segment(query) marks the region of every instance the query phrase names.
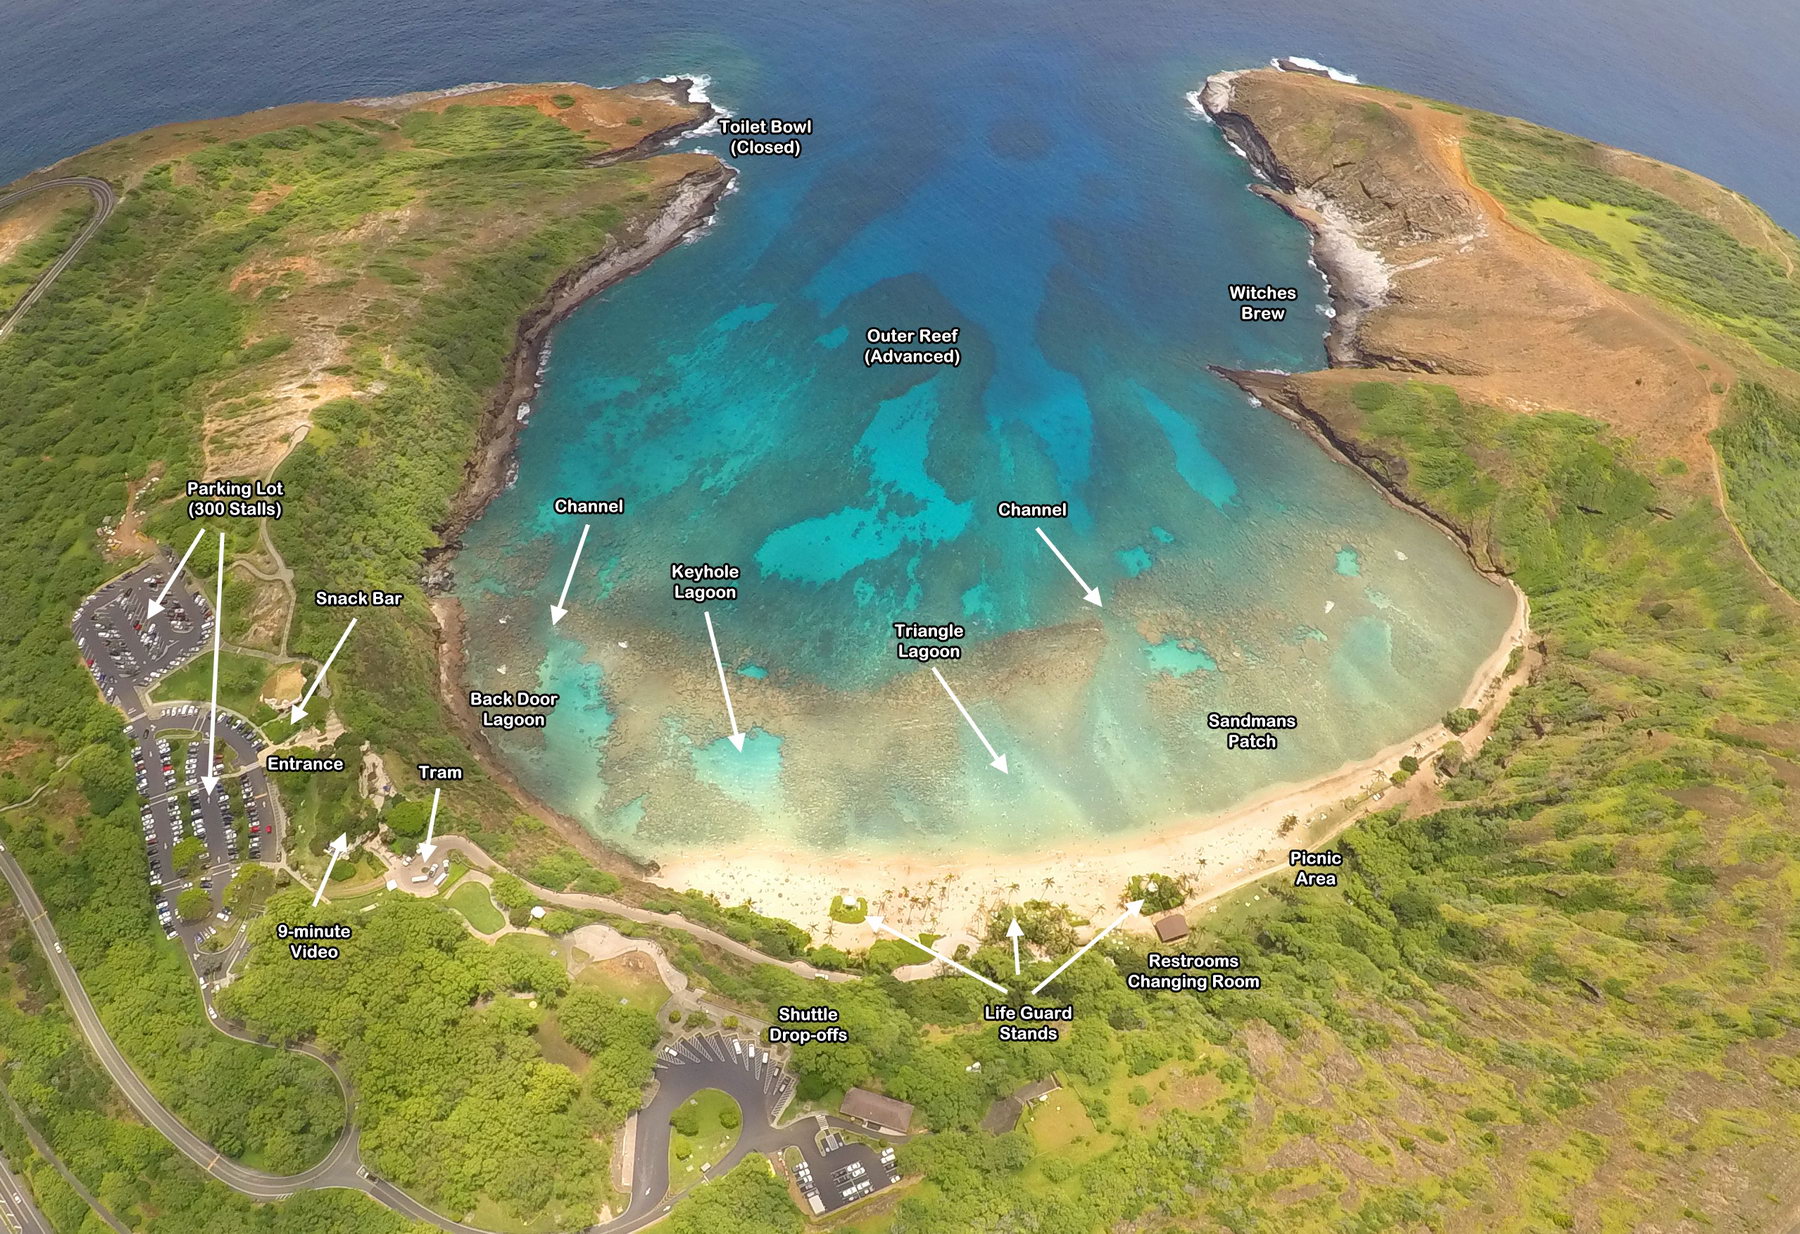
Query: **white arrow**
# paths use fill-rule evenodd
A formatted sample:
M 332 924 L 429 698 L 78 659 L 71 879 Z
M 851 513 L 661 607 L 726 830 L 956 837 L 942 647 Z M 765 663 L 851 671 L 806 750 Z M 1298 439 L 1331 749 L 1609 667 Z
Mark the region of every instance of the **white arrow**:
M 1019 975 L 1021 967 L 1020 956 L 1020 945 L 1019 940 L 1023 932 L 1019 923 L 1014 916 L 1006 932 L 1006 936 L 1011 940 L 1015 971 L 1015 975 Z
M 957 708 L 969 726 L 984 746 L 991 757 L 990 766 L 1004 774 L 1009 774 L 1006 756 L 998 753 L 982 732 L 966 708 L 961 702 L 937 668 L 933 667 L 931 671 Z
M 328 865 L 318 885 L 312 904 L 315 908 L 319 904 L 324 890 L 329 881 L 334 866 L 337 860 L 348 852 L 347 832 L 342 834 L 331 842 L 328 849 L 329 855 Z
M 418 850 L 421 861 L 429 861 L 437 846 L 433 842 L 441 788 L 434 790 L 434 795 L 428 825 L 427 837 Z
M 1046 986 L 1126 919 L 1141 912 L 1144 900 L 1137 900 L 1129 903 L 1121 914 L 1077 951 L 1030 992 L 1035 995 Z
M 214 630 L 213 662 L 211 680 L 210 720 L 207 755 L 207 773 L 200 777 L 204 792 L 210 797 L 219 783 L 216 738 L 218 707 L 217 702 L 220 652 L 223 626 L 222 597 L 224 569 L 225 537 L 220 531 L 219 540 L 215 603 L 213 612 Z
M 728 719 L 732 728 L 730 739 L 736 749 L 742 752 L 745 735 L 738 727 L 726 677 L 711 617 L 708 610 L 704 614 L 720 683 L 728 713 Z
M 1039 526 L 1036 532 L 1083 589 L 1085 601 L 1097 607 L 1103 606 L 1098 588 L 1090 587 L 1063 554 Z
M 334 660 L 357 623 L 357 618 L 352 618 L 301 700 L 290 709 L 290 722 L 296 724 L 305 716 L 308 704 L 325 677 Z
M 559 623 L 569 611 L 564 607 L 573 577 L 589 532 L 590 524 L 584 524 L 578 542 L 576 550 L 569 567 L 558 602 L 551 606 L 551 617 L 553 626 Z
M 161 602 L 167 595 L 175 580 L 181 573 L 193 551 L 204 537 L 205 529 L 201 528 L 197 533 L 193 541 L 167 579 L 160 593 L 148 603 L 146 611 L 146 621 L 165 610 Z
M 886 924 L 884 918 L 878 915 L 871 915 L 866 918 L 866 923 L 875 931 L 888 933 L 924 951 L 932 956 L 969 976 L 980 981 L 1003 994 L 1008 992 L 1005 987 L 980 973 L 926 945 L 917 939 L 901 932 Z

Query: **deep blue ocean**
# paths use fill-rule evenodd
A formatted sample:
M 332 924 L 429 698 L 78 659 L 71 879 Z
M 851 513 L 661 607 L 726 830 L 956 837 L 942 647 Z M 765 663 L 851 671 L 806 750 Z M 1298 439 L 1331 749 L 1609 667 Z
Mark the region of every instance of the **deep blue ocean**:
M 457 568 L 475 684 L 559 691 L 549 730 L 504 743 L 525 782 L 599 833 L 642 855 L 772 842 L 822 850 L 1013 848 L 1162 826 L 1374 752 L 1453 707 L 1507 623 L 1509 599 L 1469 571 L 1449 544 L 1205 371 L 1205 366 L 1319 367 L 1322 292 L 1298 226 L 1244 191 L 1249 173 L 1184 100 L 1208 72 L 1305 54 L 1379 84 L 1513 113 L 1674 161 L 1740 189 L 1790 226 L 1800 221 L 1800 170 L 1782 154 L 1800 128 L 1800 83 L 1768 49 L 1800 47 L 1800 14 L 1787 5 L 1353 0 L 1336 4 L 711 3 L 56 3 L 10 0 L 0 58 L 0 180 L 149 124 L 304 100 L 390 93 L 477 80 L 614 82 L 700 73 L 714 102 L 738 115 L 813 119 L 803 158 L 740 161 L 741 181 L 706 234 L 581 310 L 562 328 L 520 447 L 520 479 L 471 531 Z M 671 598 L 669 562 L 734 562 L 741 598 L 711 606 L 746 748 L 734 751 L 700 609 Z M 940 666 L 1012 772 L 1001 777 L 927 669 L 895 657 L 891 621 L 964 623 L 963 659 Z M 864 368 L 866 328 L 959 328 L 960 369 Z M 1294 713 L 1301 723 L 1276 752 L 1229 753 L 1203 720 L 1210 710 Z M 1096 612 L 1026 522 L 994 517 L 1000 499 L 1070 502 L 1069 518 L 1042 524 L 1107 605 Z M 1231 281 L 1300 286 L 1299 309 L 1282 325 L 1239 323 L 1224 291 Z M 546 620 L 583 521 L 594 523 L 562 627 Z M 626 516 L 584 520 L 550 513 L 554 497 L 626 498 Z

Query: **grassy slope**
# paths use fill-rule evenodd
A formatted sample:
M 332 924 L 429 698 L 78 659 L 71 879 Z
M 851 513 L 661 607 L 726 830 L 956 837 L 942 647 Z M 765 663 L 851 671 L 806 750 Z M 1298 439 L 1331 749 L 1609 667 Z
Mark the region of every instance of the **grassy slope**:
M 303 418 L 313 427 L 280 469 L 290 493 L 273 533 L 301 592 L 376 586 L 408 592 L 406 607 L 364 622 L 334 671 L 350 725 L 381 749 L 467 763 L 435 700 L 435 632 L 418 583 L 419 566 L 474 443 L 477 413 L 499 377 L 517 319 L 562 273 L 659 210 L 683 177 L 715 168 L 706 156 L 671 155 L 594 169 L 582 161 L 607 145 L 528 106 L 458 106 L 402 112 L 304 106 L 263 118 L 138 135 L 71 160 L 70 168 L 131 182 L 117 214 L 11 340 L 0 373 L 0 464 L 10 495 L 0 506 L 0 565 L 13 580 L 0 608 L 16 638 L 0 650 L 0 724 L 68 747 L 106 737 L 115 726 L 67 649 L 66 616 L 86 591 L 117 568 L 102 560 L 92 529 L 122 507 L 125 481 L 162 474 L 141 496 L 151 534 L 183 545 L 192 534 L 179 489 L 209 466 L 231 475 L 273 464 Z M 295 615 L 293 650 L 322 659 L 341 630 L 343 615 L 306 604 Z M 475 777 L 461 794 L 473 825 L 504 836 L 513 813 L 498 790 Z M 254 523 L 231 524 L 233 553 L 252 550 Z
M 527 106 L 459 106 L 400 114 L 306 105 L 251 117 L 141 134 L 78 157 L 70 167 L 129 184 L 117 214 L 8 342 L 0 372 L 0 475 L 4 475 L 1 614 L 11 635 L 0 648 L 0 735 L 7 750 L 8 796 L 21 797 L 44 781 L 52 751 L 82 752 L 57 788 L 0 825 L 40 889 L 111 1031 L 160 1093 L 191 1125 L 232 1154 L 276 1170 L 295 1169 L 320 1155 L 340 1126 L 343 1104 L 329 1075 L 308 1060 L 227 1040 L 207 1026 L 180 957 L 153 924 L 118 714 L 100 704 L 70 645 L 66 621 L 81 596 L 119 567 L 102 559 L 93 528 L 122 507 L 126 482 L 160 471 L 164 478 L 145 492 L 152 533 L 184 545 L 192 531 L 175 493 L 204 466 L 203 431 L 245 448 L 235 429 L 284 397 L 309 408 L 319 427 L 283 472 L 294 494 L 275 532 L 306 595 L 315 586 L 385 585 L 411 594 L 405 611 L 362 623 L 369 637 L 333 670 L 340 695 L 363 700 L 350 718 L 383 747 L 424 742 L 445 761 L 456 761 L 430 691 L 432 635 L 416 582 L 417 560 L 448 500 L 518 316 L 567 268 L 660 207 L 681 177 L 714 164 L 701 156 L 667 156 L 609 169 L 580 164 L 604 144 Z M 322 655 L 341 626 L 299 614 L 298 649 Z M 477 783 L 467 796 L 504 821 L 497 791 Z M 231 527 L 233 552 L 251 548 L 251 524 Z
M 1800 999 L 1792 942 L 1800 933 L 1800 723 L 1800 628 L 1739 551 L 1711 494 L 1586 418 L 1558 412 L 1524 416 L 1465 399 L 1449 387 L 1373 371 L 1365 380 L 1306 383 L 1310 407 L 1385 466 L 1385 478 L 1456 523 L 1531 594 L 1546 664 L 1509 706 L 1488 746 L 1439 785 L 1441 806 L 1417 820 L 1380 815 L 1344 835 L 1345 885 L 1340 892 L 1298 892 L 1279 878 L 1262 887 L 1264 912 L 1206 916 L 1186 949 L 1239 955 L 1266 986 L 1247 994 L 1130 994 L 1121 976 L 1142 963 L 1132 944 L 1112 947 L 1115 965 L 1076 966 L 1058 984 L 1081 1014 L 1063 1043 L 1009 1051 L 974 1026 L 981 994 L 964 981 L 832 991 L 861 1046 L 826 1057 L 801 1049 L 802 1096 L 870 1082 L 913 1101 L 938 1134 L 907 1146 L 901 1164 L 926 1178 L 890 1215 L 856 1223 L 856 1230 L 1105 1229 L 1130 1219 L 1150 1228 L 1319 1231 L 1768 1228 L 1792 1199 L 1793 1092 Z M 1719 334 L 1701 310 L 1727 302 L 1694 281 L 1739 267 L 1679 258 L 1721 241 L 1684 233 L 1667 253 L 1635 253 L 1631 265 L 1662 281 L 1634 288 L 1664 300 L 1728 355 L 1751 355 L 1771 381 L 1791 380 L 1749 342 L 1780 343 L 1779 314 Z M 1054 1067 L 1066 1085 L 1063 1110 L 997 1142 L 963 1132 L 985 1097 Z M 682 954 L 711 984 L 775 1003 L 782 983 Z M 975 960 L 1001 972 L 1006 953 L 990 947 Z M 1648 225 L 1619 217 L 1613 234 L 1633 237 Z
M 84 188 L 53 189 L 0 210 L 0 249 L 7 253 L 0 261 L 0 319 L 4 318 L 18 301 L 61 254 L 92 215 L 93 203 Z M 8 224 L 19 229 L 20 236 L 15 246 L 6 249 Z
M 1800 523 L 1796 523 L 1794 495 L 1800 492 L 1800 280 L 1795 274 L 1800 245 L 1756 208 L 1708 181 L 1517 120 L 1475 115 L 1464 148 L 1470 172 L 1506 206 L 1510 215 L 1548 242 L 1587 257 L 1615 287 L 1647 295 L 1691 323 L 1703 345 L 1721 354 L 1715 391 L 1724 391 L 1739 373 L 1714 442 L 1723 464 L 1732 517 L 1763 566 L 1792 592 L 1800 595 Z

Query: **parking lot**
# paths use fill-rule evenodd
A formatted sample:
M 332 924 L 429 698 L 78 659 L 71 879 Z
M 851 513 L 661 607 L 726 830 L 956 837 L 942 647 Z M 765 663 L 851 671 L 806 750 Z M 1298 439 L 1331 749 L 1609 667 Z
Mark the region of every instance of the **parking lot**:
M 211 934 L 231 924 L 220 899 L 240 861 L 280 856 L 279 809 L 259 760 L 264 740 L 246 718 L 220 710 L 215 745 L 209 745 L 211 714 L 207 700 L 152 703 L 148 695 L 156 683 L 198 656 L 211 652 L 214 616 L 209 605 L 184 575 L 167 588 L 161 613 L 149 615 L 148 604 L 162 592 L 175 560 L 167 553 L 105 585 L 84 600 L 72 623 L 78 651 L 104 697 L 125 712 L 138 788 L 147 877 L 164 932 L 195 949 Z M 179 894 L 197 885 L 213 900 L 209 913 L 197 922 L 181 922 L 176 911 Z M 214 793 L 205 793 L 200 779 L 211 770 L 222 778 Z
M 174 581 L 161 601 L 164 611 L 149 617 L 148 606 L 163 589 L 175 560 L 166 553 L 102 587 L 82 601 L 71 624 L 79 653 L 105 699 L 120 708 L 129 720 L 144 716 L 149 688 L 209 647 L 214 623 L 210 605 L 185 576 Z
M 738 1141 L 707 1173 L 719 1178 L 747 1153 L 756 1152 L 787 1164 L 787 1149 L 796 1149 L 801 1159 L 790 1168 L 794 1181 L 815 1215 L 832 1212 L 894 1184 L 900 1178 L 892 1147 L 875 1147 L 851 1134 L 849 1125 L 815 1114 L 779 1127 L 776 1122 L 794 1094 L 795 1078 L 763 1044 L 721 1032 L 705 1032 L 662 1046 L 656 1067 L 657 1091 L 638 1116 L 632 1202 L 626 1216 L 641 1214 L 659 1203 L 668 1186 L 669 1116 L 681 1103 L 703 1088 L 720 1089 L 738 1103 L 743 1125 Z
M 217 732 L 217 768 L 222 780 L 213 794 L 206 794 L 199 780 L 206 770 L 209 711 L 205 704 L 183 703 L 151 705 L 145 718 L 127 726 L 144 801 L 140 810 L 149 880 L 166 934 L 180 934 L 194 945 L 230 920 L 219 916 L 221 895 L 239 861 L 279 855 L 278 810 L 271 800 L 272 789 L 257 759 L 265 743 L 254 727 L 239 717 L 221 710 Z M 175 918 L 175 901 L 181 892 L 197 884 L 214 895 L 213 915 L 199 925 L 183 925 Z M 180 870 L 174 865 L 178 854 L 186 858 Z M 200 843 L 177 848 L 189 838 Z

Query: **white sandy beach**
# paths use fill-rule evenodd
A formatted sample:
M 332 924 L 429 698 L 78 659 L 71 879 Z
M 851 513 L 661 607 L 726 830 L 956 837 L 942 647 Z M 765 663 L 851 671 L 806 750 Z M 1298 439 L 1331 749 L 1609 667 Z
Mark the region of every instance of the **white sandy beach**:
M 1416 794 L 1430 777 L 1423 774 L 1405 790 L 1389 790 L 1386 779 L 1406 754 L 1424 759 L 1454 737 L 1441 723 L 1307 784 L 1281 785 L 1231 810 L 1127 838 L 995 860 L 975 854 L 910 860 L 903 855 L 797 854 L 746 851 L 670 859 L 654 880 L 676 889 L 697 889 L 803 926 L 816 940 L 857 948 L 871 941 L 869 927 L 832 922 L 828 912 L 833 897 L 864 898 L 898 928 L 944 935 L 946 949 L 979 934 L 988 912 L 998 904 L 1036 898 L 1062 902 L 1092 920 L 1116 916 L 1125 884 L 1132 875 L 1158 873 L 1193 878 L 1192 907 L 1285 866 L 1288 849 L 1321 844 L 1364 813 Z M 1507 660 L 1529 635 L 1529 607 L 1515 588 L 1515 612 L 1506 634 L 1472 680 L 1462 704 L 1483 712 L 1482 722 L 1460 739 L 1471 753 L 1484 738 L 1498 710 L 1525 677 L 1525 665 L 1506 677 Z M 1303 821 L 1289 836 L 1279 835 L 1281 820 L 1292 813 Z

